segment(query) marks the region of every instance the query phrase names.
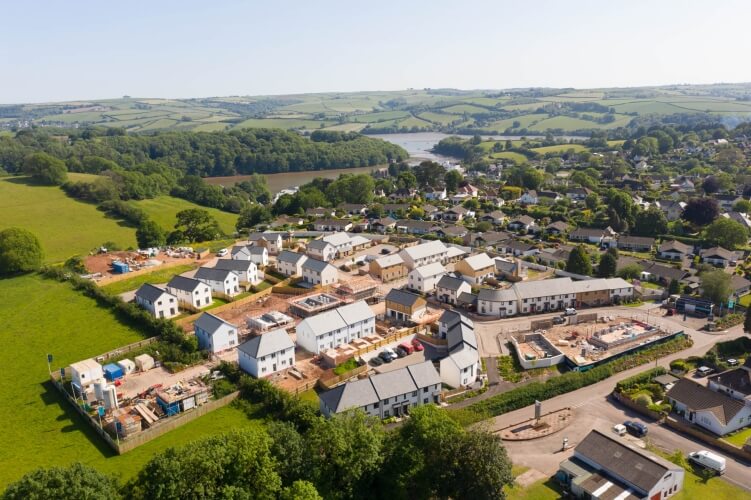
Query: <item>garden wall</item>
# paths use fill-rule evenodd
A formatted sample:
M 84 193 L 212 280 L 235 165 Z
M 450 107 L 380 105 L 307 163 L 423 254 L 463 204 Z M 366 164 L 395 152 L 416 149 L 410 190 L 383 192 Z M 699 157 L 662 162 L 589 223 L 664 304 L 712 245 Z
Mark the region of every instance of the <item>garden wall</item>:
M 681 419 L 671 415 L 665 419 L 664 424 L 674 429 L 694 437 L 735 457 L 745 461 L 751 461 L 751 453 L 735 446 L 712 435 L 701 430 L 697 427 Z

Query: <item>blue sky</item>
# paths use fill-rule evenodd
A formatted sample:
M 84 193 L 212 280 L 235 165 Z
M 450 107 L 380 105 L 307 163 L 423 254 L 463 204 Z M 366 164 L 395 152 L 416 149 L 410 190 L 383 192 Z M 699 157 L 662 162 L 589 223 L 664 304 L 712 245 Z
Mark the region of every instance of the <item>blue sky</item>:
M 687 83 L 737 82 L 751 81 L 749 21 L 751 17 L 751 2 L 733 1 L 700 2 L 691 0 L 609 1 L 390 1 L 269 1 L 263 2 L 140 0 L 123 2 L 55 1 L 12 2 L 5 0 L 0 5 L 3 30 L 0 46 L 0 103 L 97 99 L 127 95 L 142 97 L 189 97 L 442 87 L 471 89 L 534 86 L 582 88 Z

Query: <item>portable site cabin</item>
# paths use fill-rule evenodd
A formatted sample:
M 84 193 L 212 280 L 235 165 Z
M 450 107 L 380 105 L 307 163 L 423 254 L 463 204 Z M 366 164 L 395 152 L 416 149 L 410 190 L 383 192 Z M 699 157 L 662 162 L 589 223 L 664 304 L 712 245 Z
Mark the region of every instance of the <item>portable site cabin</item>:
M 120 274 L 128 273 L 130 271 L 129 266 L 126 262 L 116 261 L 112 263 L 112 267 L 113 273 Z
M 135 371 L 136 367 L 135 363 L 129 359 L 124 359 L 116 363 L 121 368 L 124 375 L 128 375 Z
M 77 386 L 79 389 L 83 389 L 104 377 L 102 366 L 93 359 L 87 359 L 70 365 L 70 371 L 73 384 Z
M 121 367 L 114 363 L 107 364 L 103 367 L 104 377 L 109 381 L 113 382 L 123 377 L 124 375 L 123 371 Z
M 139 371 L 144 372 L 154 368 L 155 364 L 154 358 L 147 354 L 142 354 L 134 357 L 135 365 Z

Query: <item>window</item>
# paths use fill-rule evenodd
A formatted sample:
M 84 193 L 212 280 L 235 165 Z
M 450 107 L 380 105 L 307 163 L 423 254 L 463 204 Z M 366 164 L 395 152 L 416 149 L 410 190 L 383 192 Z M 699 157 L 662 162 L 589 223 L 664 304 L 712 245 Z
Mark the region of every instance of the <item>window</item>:
M 424 387 L 426 388 L 423 388 L 423 392 L 426 393 L 428 392 L 428 387 Z
M 423 401 L 424 404 L 428 404 L 429 400 L 429 398 L 424 398 Z
M 415 397 L 416 397 L 418 392 L 417 391 L 413 391 L 412 396 Z

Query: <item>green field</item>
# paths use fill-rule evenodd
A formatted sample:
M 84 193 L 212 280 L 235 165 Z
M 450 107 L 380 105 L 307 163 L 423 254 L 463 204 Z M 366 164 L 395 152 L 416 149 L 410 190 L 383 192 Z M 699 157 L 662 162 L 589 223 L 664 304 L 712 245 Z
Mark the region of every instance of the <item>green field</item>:
M 176 222 L 176 214 L 180 211 L 187 209 L 196 208 L 206 210 L 218 221 L 221 228 L 226 234 L 232 235 L 235 231 L 235 225 L 237 221 L 237 215 L 226 212 L 216 209 L 204 207 L 182 199 L 168 196 L 160 196 L 156 198 L 143 200 L 131 201 L 130 203 L 144 210 L 150 218 L 156 222 L 166 230 L 173 230 Z
M 495 153 L 491 154 L 491 158 L 498 159 L 507 159 L 512 160 L 518 164 L 522 164 L 528 162 L 527 158 L 522 154 L 510 151 L 505 151 L 503 152 Z
M 158 284 L 167 282 L 174 276 L 195 269 L 197 265 L 186 264 L 157 270 L 153 272 L 136 276 L 125 280 L 117 281 L 101 288 L 112 295 L 118 295 L 122 293 L 136 289 L 145 283 Z
M 576 152 L 588 151 L 587 147 L 581 144 L 560 144 L 562 145 L 557 145 L 534 148 L 531 150 L 540 154 L 553 153 L 563 153 L 573 149 L 575 153 Z
M 51 385 L 45 382 L 48 378 L 46 353 L 53 354 L 53 369 L 143 339 L 140 333 L 120 323 L 108 310 L 97 307 L 94 301 L 73 290 L 68 285 L 32 275 L 0 280 L 0 296 L 5 297 L 0 309 L 5 345 L 0 355 L 4 373 L 14 375 L 0 378 L 0 419 L 3 423 L 3 432 L 0 436 L 0 490 L 29 471 L 40 466 L 63 465 L 79 461 L 125 479 L 131 478 L 153 454 L 170 446 L 183 444 L 203 436 L 239 427 L 260 425 L 259 421 L 249 420 L 243 412 L 232 407 L 225 407 L 198 419 L 122 456 L 116 456 L 68 405 Z
M 108 240 L 114 242 L 124 248 L 136 246 L 135 230 L 114 219 L 109 218 L 92 204 L 77 201 L 67 196 L 59 187 L 30 185 L 24 178 L 0 178 L 0 230 L 12 226 L 22 227 L 31 231 L 40 239 L 45 252 L 46 260 L 50 262 L 59 262 L 78 254 L 86 254 Z

